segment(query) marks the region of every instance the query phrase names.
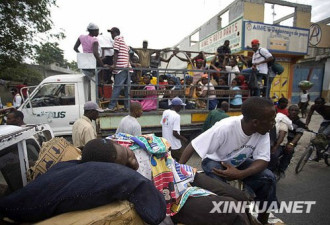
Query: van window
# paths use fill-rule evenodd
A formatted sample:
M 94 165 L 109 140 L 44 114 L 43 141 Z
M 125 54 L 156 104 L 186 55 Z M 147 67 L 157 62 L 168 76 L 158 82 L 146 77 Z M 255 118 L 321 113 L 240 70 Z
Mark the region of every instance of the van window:
M 61 84 L 53 83 L 51 84 L 46 84 L 38 90 L 38 92 L 32 97 L 31 101 L 32 107 L 36 108 L 39 107 L 52 106 L 71 105 L 75 105 L 75 85 L 73 84 Z

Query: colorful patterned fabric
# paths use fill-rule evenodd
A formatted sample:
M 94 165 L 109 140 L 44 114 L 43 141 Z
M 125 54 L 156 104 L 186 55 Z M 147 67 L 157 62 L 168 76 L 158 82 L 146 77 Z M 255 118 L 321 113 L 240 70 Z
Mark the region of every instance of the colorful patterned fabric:
M 108 138 L 115 140 L 118 143 L 130 148 L 133 151 L 140 150 L 142 149 L 150 154 L 151 154 L 150 160 L 150 164 L 152 176 L 152 179 L 156 188 L 163 194 L 167 205 L 167 216 L 173 216 L 180 210 L 188 198 L 189 197 L 199 197 L 213 194 L 213 193 L 198 187 L 190 187 L 189 183 L 193 182 L 196 171 L 191 167 L 184 164 L 180 164 L 173 159 L 168 151 L 170 146 L 166 139 L 150 134 L 138 136 L 132 136 L 128 134 L 118 133 Z
M 215 195 L 215 194 L 211 192 L 201 188 L 197 187 L 188 187 L 185 191 L 181 196 L 181 198 L 179 202 L 172 205 L 171 210 L 172 212 L 176 212 L 175 215 L 181 209 L 189 197 L 199 197 L 211 195 Z
M 164 156 L 166 152 L 167 154 L 169 147 L 170 149 L 170 145 L 167 140 L 161 137 L 158 137 L 153 134 L 146 134 L 148 135 L 143 135 L 139 136 L 131 137 L 131 140 L 133 140 L 135 144 L 130 149 L 134 151 L 136 149 L 141 148 L 152 154 L 159 156 Z
M 166 203 L 166 214 L 169 216 L 176 215 L 171 210 L 172 205 L 176 203 L 177 199 L 177 197 L 174 186 L 174 179 L 173 174 L 170 168 L 168 167 L 167 167 L 165 158 L 157 158 L 156 156 L 152 156 L 151 159 L 151 164 L 152 176 L 155 187 L 162 193 L 163 193 Z
M 171 163 L 171 169 L 173 173 L 175 186 L 175 189 L 178 194 L 178 195 L 182 195 L 186 190 L 189 186 L 189 183 L 194 181 L 195 172 L 193 168 L 189 166 L 184 164 L 180 164 L 175 161 L 172 157 L 168 157 L 167 160 L 167 164 Z

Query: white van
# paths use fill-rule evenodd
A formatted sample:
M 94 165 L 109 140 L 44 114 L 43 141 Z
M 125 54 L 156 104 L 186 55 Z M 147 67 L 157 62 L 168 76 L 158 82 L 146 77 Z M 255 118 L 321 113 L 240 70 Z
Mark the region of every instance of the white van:
M 42 142 L 48 141 L 54 137 L 52 130 L 47 124 L 42 124 L 38 125 L 30 125 L 19 127 L 20 126 L 4 125 L 0 125 L 0 196 L 3 196 L 21 188 L 27 184 L 27 179 L 26 172 L 34 163 L 38 158 L 38 157 Z

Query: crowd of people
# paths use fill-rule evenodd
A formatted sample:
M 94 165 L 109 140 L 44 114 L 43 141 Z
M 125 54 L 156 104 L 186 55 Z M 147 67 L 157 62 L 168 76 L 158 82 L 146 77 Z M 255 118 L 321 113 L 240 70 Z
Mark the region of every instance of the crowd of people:
M 62 173 L 72 177 L 78 164 L 82 173 L 80 177 L 88 187 L 90 183 L 88 169 L 95 168 L 94 175 L 100 174 L 97 169 L 106 170 L 107 166 L 101 167 L 97 164 L 79 164 L 90 162 L 111 162 L 137 170 L 136 174 L 129 172 L 130 180 L 143 183 L 145 178 L 154 182 L 144 184 L 144 188 L 149 190 L 149 200 L 142 206 L 128 194 L 121 195 L 120 199 L 126 199 L 136 204 L 138 214 L 143 219 L 151 224 L 166 224 L 170 221 L 175 223 L 194 224 L 222 224 L 226 221 L 230 224 L 267 224 L 269 212 L 260 212 L 257 218 L 252 217 L 249 213 L 209 214 L 212 209 L 214 201 L 260 201 L 265 208 L 277 202 L 276 191 L 276 180 L 280 177 L 284 177 L 287 168 L 294 153 L 294 149 L 311 119 L 312 113 L 316 111 L 323 116 L 325 120 L 321 125 L 320 131 L 329 136 L 329 109 L 323 98 L 317 98 L 309 113 L 305 124 L 298 116 L 299 110 L 298 105 L 290 105 L 287 111 L 288 100 L 284 98 L 279 99 L 279 105 L 275 106 L 271 99 L 260 97 L 251 97 L 244 101 L 242 107 L 242 116 L 227 116 L 229 102 L 222 101 L 220 109 L 211 110 L 205 122 L 203 132 L 191 141 L 180 134 L 180 110 L 187 105 L 178 97 L 174 97 L 169 104 L 170 108 L 164 111 L 160 123 L 162 127 L 162 138 L 151 135 L 143 135 L 141 126 L 137 118 L 143 116 L 142 104 L 137 101 L 130 104 L 130 115 L 123 117 L 118 126 L 116 133 L 107 139 L 98 139 L 92 121 L 98 119 L 98 113 L 103 111 L 95 102 L 86 102 L 84 106 L 84 115 L 74 123 L 72 135 L 73 145 L 81 149 L 83 158 L 81 162 L 64 163 L 42 176 L 14 195 L 0 200 L 0 210 L 3 201 L 10 206 L 24 199 L 31 199 L 34 192 L 46 182 L 52 183 L 52 179 Z M 90 208 L 117 200 L 118 196 L 102 202 L 99 195 L 96 199 L 97 204 L 83 203 L 79 196 L 73 201 L 82 203 L 79 207 L 69 207 L 73 203 L 62 203 L 59 197 L 60 207 L 57 211 L 50 207 L 44 214 L 48 217 L 73 210 Z M 14 111 L 7 115 L 7 124 L 19 126 L 25 126 L 23 114 L 19 111 Z M 185 164 L 195 151 L 202 159 L 201 165 L 204 173 L 196 173 L 195 169 Z M 164 182 L 163 178 L 159 182 L 163 182 L 160 189 L 159 183 L 155 183 L 157 173 L 171 175 L 173 180 Z M 226 182 L 237 179 L 243 182 L 243 190 L 232 187 Z M 153 218 L 145 211 L 140 211 L 139 207 L 152 207 L 158 205 Z M 177 170 L 163 171 L 162 163 L 172 163 Z M 25 212 L 22 218 L 19 209 L 17 214 L 6 213 L 14 218 L 24 219 L 29 218 Z M 109 166 L 111 170 L 121 171 L 122 177 L 126 177 L 126 169 Z M 77 183 L 67 181 L 66 190 L 77 187 Z M 130 189 L 134 184 L 127 183 L 127 179 L 121 179 L 122 185 Z M 184 171 L 187 177 L 183 178 L 175 173 Z M 181 187 L 178 178 L 186 180 L 186 184 Z M 101 187 L 116 190 L 115 186 L 101 185 Z M 142 198 L 143 189 L 133 194 Z M 61 189 L 53 189 L 54 194 L 63 193 Z M 160 199 L 158 193 L 163 193 L 166 199 Z M 48 202 L 50 197 L 41 195 Z M 110 174 L 101 173 L 105 176 L 114 176 Z M 82 189 L 82 197 L 87 190 Z M 32 220 L 38 218 L 34 213 Z M 96 178 L 91 182 L 99 183 Z M 287 142 L 283 141 L 287 133 Z M 167 199 L 166 193 L 172 193 Z M 26 205 L 21 205 L 24 212 Z
M 0 213 L 21 221 L 32 222 L 66 212 L 91 208 L 119 200 L 127 200 L 134 204 L 136 211 L 143 220 L 149 224 L 268 224 L 269 208 L 278 204 L 276 193 L 276 179 L 284 176 L 286 170 L 294 153 L 294 149 L 311 119 L 313 112 L 317 111 L 324 119 L 319 132 L 329 136 L 329 108 L 323 98 L 317 98 L 304 123 L 298 116 L 299 110 L 297 105 L 288 106 L 288 99 L 280 98 L 276 107 L 269 97 L 269 88 L 259 87 L 263 78 L 265 84 L 270 84 L 273 78 L 269 73 L 267 63 L 274 59 L 267 49 L 260 48 L 258 39 L 252 41 L 253 55 L 249 63 L 243 56 L 236 57 L 231 54 L 228 41 L 218 48 L 210 67 L 217 72 L 205 73 L 206 59 L 203 51 L 193 58 L 186 52 L 186 58 L 182 58 L 192 70 L 184 77 L 183 84 L 174 75 L 158 76 L 158 72 L 152 73 L 151 68 L 156 68 L 160 61 L 168 61 L 174 57 L 181 58 L 176 50 L 169 59 L 160 58 L 159 52 L 147 48 L 148 44 L 145 40 L 142 49 L 134 49 L 127 46 L 118 28 L 114 27 L 108 30 L 112 34 L 113 44 L 113 56 L 111 60 L 99 55 L 98 27 L 94 24 L 88 25 L 89 37 L 80 36 L 75 46 L 76 52 L 81 44 L 83 51 L 93 53 L 99 66 L 106 67 L 112 72 L 106 76 L 110 84 L 114 74 L 114 89 L 109 105 L 109 111 L 115 111 L 118 97 L 123 85 L 132 80 L 132 89 L 140 90 L 156 90 L 151 81 L 156 73 L 158 88 L 180 90 L 184 85 L 184 96 L 174 96 L 168 91 L 158 105 L 165 109 L 159 122 L 162 127 L 162 134 L 160 138 L 152 134 L 144 135 L 138 119 L 143 115 L 143 111 L 154 110 L 155 102 L 151 96 L 138 96 L 129 104 L 125 100 L 124 107 L 130 107 L 130 114 L 122 118 L 115 133 L 103 139 L 98 138 L 93 122 L 103 110 L 94 102 L 85 102 L 84 107 L 84 115 L 73 124 L 72 135 L 73 145 L 82 151 L 82 160 L 59 163 L 24 188 L 7 197 L 0 199 Z M 185 107 L 206 107 L 210 110 L 201 134 L 191 140 L 181 134 L 181 122 L 180 111 Z M 247 211 L 224 213 L 209 213 L 215 209 L 213 204 L 226 201 L 236 203 L 242 201 L 259 201 L 261 210 L 256 219 Z M 220 99 L 213 93 L 218 87 L 238 90 L 243 87 L 242 82 L 251 81 L 254 75 L 257 83 L 252 93 L 252 97 L 245 99 L 238 93 L 234 96 Z M 24 125 L 24 115 L 17 111 L 7 116 L 7 124 L 19 126 Z M 200 155 L 203 173 L 186 164 L 194 153 Z M 228 116 L 228 107 L 241 108 L 242 116 Z M 141 74 L 135 73 L 131 76 L 130 71 L 123 69 L 138 64 L 142 67 Z M 232 180 L 240 180 L 243 184 L 242 191 L 227 184 Z M 237 59 L 250 67 L 242 75 L 241 70 L 237 64 Z M 53 187 L 50 192 L 37 192 L 47 184 Z M 41 208 L 36 204 L 28 205 L 38 195 L 39 205 L 49 205 Z M 300 105 L 310 100 L 307 96 L 302 96 Z M 136 53 L 139 60 L 130 60 Z M 218 205 L 219 210 L 224 210 L 224 205 Z M 123 95 L 128 95 L 127 85 Z M 140 87 L 140 76 L 144 84 Z M 38 209 L 33 212 L 29 209 Z
M 124 106 L 121 110 L 128 111 L 128 94 L 129 90 L 158 90 L 162 89 L 173 90 L 190 90 L 185 94 L 178 96 L 184 99 L 188 109 L 196 108 L 213 109 L 220 107 L 222 101 L 228 101 L 233 108 L 240 108 L 247 96 L 242 96 L 239 91 L 242 90 L 249 90 L 251 96 L 269 96 L 271 84 L 276 74 L 270 69 L 269 65 L 274 59 L 272 55 L 267 49 L 260 46 L 259 40 L 255 39 L 251 42 L 253 53 L 252 57 L 250 56 L 237 55 L 231 54 L 230 41 L 226 40 L 222 46 L 220 46 L 214 54 L 199 52 L 193 58 L 191 52 L 187 51 L 164 49 L 160 50 L 148 48 L 148 41 L 143 41 L 142 48 L 134 48 L 127 45 L 121 33 L 119 28 L 115 27 L 107 30 L 111 34 L 111 38 L 104 35 L 99 35 L 99 27 L 92 23 L 87 26 L 88 34 L 80 35 L 74 47 L 74 51 L 78 52 L 80 44 L 84 53 L 93 53 L 98 67 L 102 69 L 99 75 L 101 83 L 113 84 L 113 90 L 108 109 L 110 111 L 118 111 L 117 104 L 120 95 L 125 96 Z M 138 102 L 147 96 L 148 100 L 147 103 L 152 105 L 143 106 L 143 111 L 155 110 L 159 100 L 159 108 L 168 109 L 170 100 L 177 96 L 166 95 L 154 95 L 148 96 L 138 95 L 129 97 L 136 98 Z M 187 63 L 187 70 L 177 76 L 177 74 L 165 74 L 161 75 L 158 69 L 162 62 L 169 63 L 173 57 Z M 215 95 L 213 90 L 234 90 L 239 94 Z M 162 57 L 160 53 L 167 53 L 172 52 L 167 59 Z M 85 74 L 91 76 L 91 70 L 82 70 Z M 145 76 L 149 77 L 149 82 Z M 207 61 L 211 56 L 211 60 Z

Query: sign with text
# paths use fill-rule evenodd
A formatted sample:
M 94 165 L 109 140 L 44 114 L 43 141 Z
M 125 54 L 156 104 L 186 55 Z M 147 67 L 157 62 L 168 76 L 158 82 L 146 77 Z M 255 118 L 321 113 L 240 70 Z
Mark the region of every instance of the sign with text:
M 306 29 L 294 27 L 290 27 L 260 23 L 258 22 L 244 21 L 244 37 L 243 48 L 246 49 L 251 46 L 251 41 L 254 39 L 258 39 L 260 42 L 260 46 L 268 49 L 274 52 L 290 53 L 301 54 L 307 54 L 309 38 L 309 29 Z
M 239 19 L 225 27 L 219 31 L 216 32 L 204 39 L 200 41 L 200 51 L 209 52 L 216 52 L 217 48 L 223 45 L 225 40 L 229 40 L 230 42 L 230 46 L 232 53 L 238 52 L 241 51 L 242 45 L 241 47 L 242 39 L 242 19 Z

